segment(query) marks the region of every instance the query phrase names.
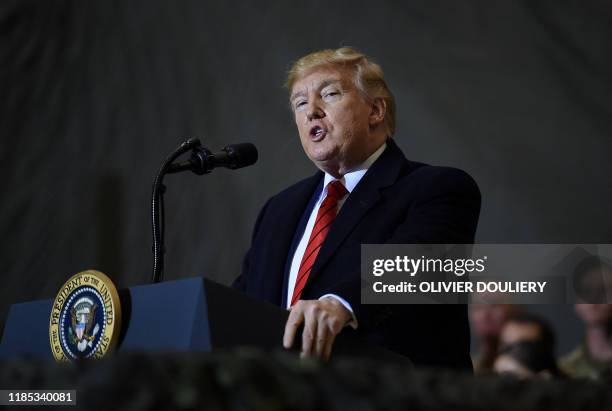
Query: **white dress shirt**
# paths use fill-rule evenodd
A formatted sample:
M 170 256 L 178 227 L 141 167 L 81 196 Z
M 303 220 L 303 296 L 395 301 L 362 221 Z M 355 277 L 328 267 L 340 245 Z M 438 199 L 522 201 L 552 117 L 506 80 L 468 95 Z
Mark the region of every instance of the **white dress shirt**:
M 314 226 L 317 214 L 321 204 L 327 195 L 327 187 L 329 183 L 335 180 L 336 178 L 325 172 L 323 187 L 322 191 L 312 210 L 307 224 L 293 256 L 290 269 L 287 293 L 287 308 L 291 307 L 291 302 L 300 265 Z M 340 180 L 348 191 L 348 195 L 339 201 L 338 206 L 338 213 L 346 200 L 370 167 L 378 158 L 386 148 L 386 142 L 362 163 L 351 172 L 345 174 Z M 349 303 L 340 296 L 333 294 L 325 294 L 318 299 L 331 298 L 335 298 L 346 308 L 350 311 L 353 316 L 353 320 L 348 324 L 355 328 L 358 326 L 352 308 Z

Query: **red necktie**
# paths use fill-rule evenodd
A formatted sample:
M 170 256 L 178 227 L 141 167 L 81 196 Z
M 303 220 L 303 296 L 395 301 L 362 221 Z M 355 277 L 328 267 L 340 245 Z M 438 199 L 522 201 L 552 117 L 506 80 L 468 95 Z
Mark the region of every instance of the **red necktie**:
M 338 202 L 345 197 L 348 192 L 342 183 L 338 180 L 334 180 L 327 185 L 327 196 L 323 201 L 318 211 L 314 226 L 301 262 L 297 277 L 291 302 L 291 307 L 299 300 L 304 287 L 310 274 L 313 265 L 325 239 L 337 214 Z

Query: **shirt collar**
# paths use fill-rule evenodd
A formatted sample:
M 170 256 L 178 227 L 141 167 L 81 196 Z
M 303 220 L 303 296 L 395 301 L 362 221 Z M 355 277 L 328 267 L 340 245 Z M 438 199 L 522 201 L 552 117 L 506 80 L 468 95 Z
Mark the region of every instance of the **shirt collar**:
M 352 171 L 344 175 L 340 180 L 343 184 L 349 193 L 351 193 L 372 164 L 377 160 L 384 151 L 387 146 L 386 142 L 385 142 L 361 164 Z M 325 172 L 324 181 L 324 193 L 326 193 L 327 185 L 332 181 L 336 180 L 336 178 Z

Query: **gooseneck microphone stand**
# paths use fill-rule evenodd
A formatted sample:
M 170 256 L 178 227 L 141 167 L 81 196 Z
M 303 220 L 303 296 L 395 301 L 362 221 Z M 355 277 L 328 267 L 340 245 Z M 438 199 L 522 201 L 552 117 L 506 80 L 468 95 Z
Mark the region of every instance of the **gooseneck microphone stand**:
M 222 167 L 232 169 L 236 169 L 252 165 L 256 163 L 258 156 L 257 148 L 252 143 L 245 143 L 228 145 L 218 152 L 214 153 L 203 147 L 198 139 L 191 138 L 181 144 L 164 162 L 154 180 L 151 205 L 151 210 L 153 233 L 153 268 L 152 283 L 160 282 L 163 278 L 165 248 L 164 243 L 164 206 L 163 197 L 166 189 L 163 183 L 163 179 L 166 174 L 176 173 L 184 171 L 191 171 L 197 175 L 209 174 L 215 167 Z M 191 157 L 186 162 L 174 163 L 177 158 L 191 149 Z
M 151 206 L 151 210 L 153 238 L 153 267 L 152 282 L 157 283 L 163 280 L 164 258 L 165 251 L 164 240 L 164 205 L 163 198 L 166 188 L 163 183 L 164 176 L 168 173 L 170 167 L 177 158 L 188 151 L 201 146 L 201 142 L 197 139 L 193 138 L 185 141 L 171 154 L 164 161 L 155 178 L 153 185 Z

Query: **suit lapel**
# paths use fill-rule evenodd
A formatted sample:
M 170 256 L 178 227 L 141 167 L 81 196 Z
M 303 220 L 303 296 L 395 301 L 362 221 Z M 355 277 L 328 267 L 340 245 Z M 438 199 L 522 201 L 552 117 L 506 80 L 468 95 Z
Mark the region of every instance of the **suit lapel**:
M 309 287 L 313 279 L 332 257 L 358 223 L 363 219 L 366 214 L 380 199 L 380 189 L 392 185 L 397 179 L 402 168 L 407 162 L 406 158 L 394 142 L 389 139 L 385 150 L 364 176 L 351 193 L 342 207 L 333 224 L 314 264 L 304 289 Z

